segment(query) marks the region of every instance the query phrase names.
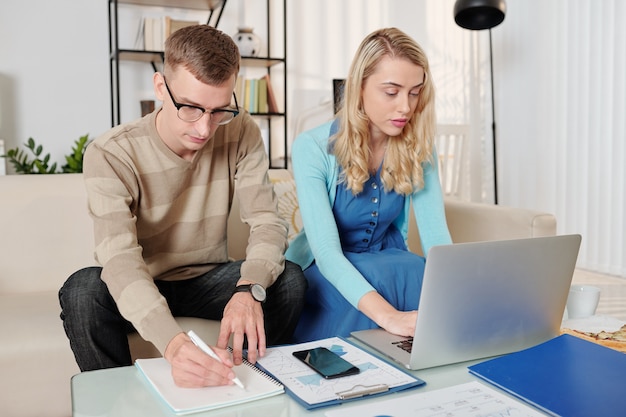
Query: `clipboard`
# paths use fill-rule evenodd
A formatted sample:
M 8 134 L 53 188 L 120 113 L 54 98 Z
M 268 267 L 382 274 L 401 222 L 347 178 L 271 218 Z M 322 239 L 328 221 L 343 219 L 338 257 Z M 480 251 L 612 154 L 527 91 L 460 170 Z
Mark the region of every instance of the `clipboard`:
M 268 348 L 265 356 L 257 360 L 257 366 L 282 384 L 289 395 L 306 409 L 311 409 L 329 406 L 360 399 L 384 395 L 425 385 L 424 381 L 378 357 L 366 351 L 345 338 L 339 337 L 335 337 L 305 343 Z M 360 369 L 359 374 L 333 379 L 325 379 L 292 356 L 293 351 L 315 348 L 316 347 L 325 347 L 336 353 Z
M 389 386 L 387 384 L 365 385 L 358 384 L 347 390 L 336 392 L 336 394 L 340 400 L 345 400 L 357 398 L 365 396 L 373 395 L 386 392 L 389 390 Z

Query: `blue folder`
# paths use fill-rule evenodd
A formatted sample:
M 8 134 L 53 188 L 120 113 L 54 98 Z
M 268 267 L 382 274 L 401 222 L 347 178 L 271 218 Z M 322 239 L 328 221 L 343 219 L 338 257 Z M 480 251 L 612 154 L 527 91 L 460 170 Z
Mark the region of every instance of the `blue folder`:
M 570 335 L 565 334 L 528 349 L 486 361 L 468 368 L 470 372 L 552 415 L 567 417 L 613 416 L 626 415 L 626 354 Z

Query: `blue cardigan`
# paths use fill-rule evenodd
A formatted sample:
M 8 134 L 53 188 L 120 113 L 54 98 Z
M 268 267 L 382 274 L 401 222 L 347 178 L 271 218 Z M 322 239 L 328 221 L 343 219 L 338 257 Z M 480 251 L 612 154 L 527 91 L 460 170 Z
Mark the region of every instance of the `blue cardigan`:
M 335 200 L 339 169 L 335 156 L 328 152 L 329 138 L 332 134 L 332 122 L 329 122 L 299 135 L 292 146 L 292 160 L 299 205 L 303 222 L 303 229 L 290 244 L 286 254 L 287 259 L 300 265 L 304 271 L 315 260 L 320 271 L 351 304 L 356 308 L 361 297 L 374 289 L 350 262 L 343 255 L 338 232 L 332 209 Z M 413 193 L 410 198 L 405 198 L 405 207 L 394 223 L 407 241 L 411 200 L 413 204 L 415 216 L 418 225 L 424 255 L 432 246 L 452 243 L 446 223 L 442 192 L 437 167 L 437 158 L 434 154 L 434 165 L 424 164 L 424 188 Z

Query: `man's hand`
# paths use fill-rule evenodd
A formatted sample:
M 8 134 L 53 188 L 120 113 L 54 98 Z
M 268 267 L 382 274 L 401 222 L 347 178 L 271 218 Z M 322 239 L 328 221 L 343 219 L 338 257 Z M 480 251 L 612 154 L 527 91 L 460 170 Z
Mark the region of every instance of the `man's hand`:
M 248 346 L 248 361 L 255 364 L 257 357 L 265 355 L 266 342 L 262 307 L 260 302 L 254 300 L 251 294 L 247 292 L 238 292 L 233 295 L 225 308 L 220 328 L 220 332 L 217 343 L 218 347 L 224 349 L 227 347 L 231 334 L 233 335 L 233 360 L 236 365 L 242 364 L 242 351 L 244 340 L 244 334 L 247 338 Z
M 178 333 L 169 343 L 166 348 L 165 357 L 172 366 L 172 376 L 177 386 L 188 388 L 197 388 L 207 386 L 228 385 L 232 385 L 235 374 L 232 369 L 233 363 L 228 352 L 224 349 L 214 348 L 215 353 L 220 357 L 223 363 L 212 358 L 195 345 L 185 333 Z

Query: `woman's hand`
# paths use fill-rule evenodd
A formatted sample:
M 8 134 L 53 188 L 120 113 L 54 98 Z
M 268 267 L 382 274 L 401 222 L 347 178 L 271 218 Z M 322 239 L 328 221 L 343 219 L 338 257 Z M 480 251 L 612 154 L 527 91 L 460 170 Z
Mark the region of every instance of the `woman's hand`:
M 396 311 L 394 314 L 390 315 L 389 319 L 386 325 L 381 325 L 385 330 L 393 334 L 401 336 L 413 336 L 414 334 L 418 311 L 401 312 L 403 311 Z
M 373 290 L 363 296 L 359 301 L 358 306 L 359 310 L 375 322 L 382 328 L 391 333 L 402 336 L 413 336 L 418 312 L 414 311 L 405 312 L 397 310 L 378 293 Z

